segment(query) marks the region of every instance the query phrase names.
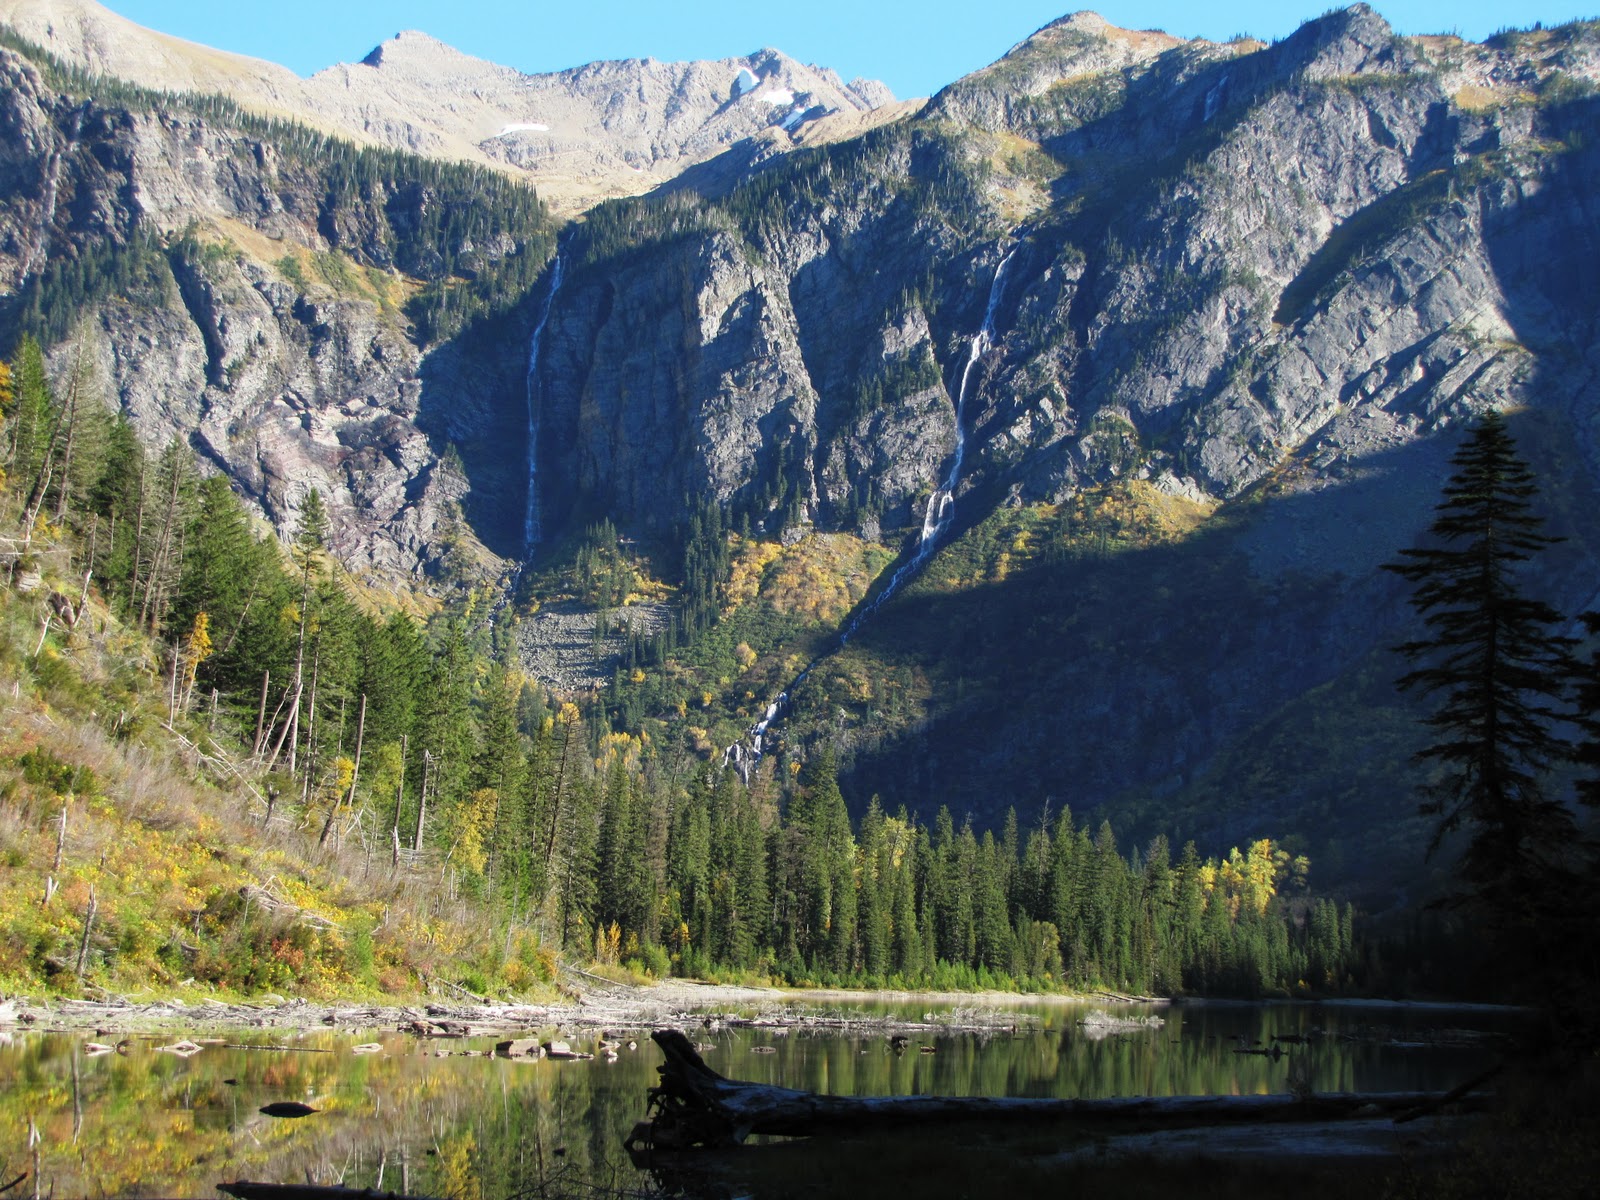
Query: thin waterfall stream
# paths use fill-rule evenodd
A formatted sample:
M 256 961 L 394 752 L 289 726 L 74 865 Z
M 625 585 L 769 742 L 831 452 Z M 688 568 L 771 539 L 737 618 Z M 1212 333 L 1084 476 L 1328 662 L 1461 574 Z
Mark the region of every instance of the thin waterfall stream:
M 537 454 L 541 421 L 541 385 L 537 375 L 544 333 L 563 279 L 563 262 L 559 248 L 552 261 L 550 286 L 541 312 L 530 338 L 526 384 L 528 419 L 527 464 L 527 495 L 524 529 L 524 555 L 529 555 L 543 537 L 539 499 Z
M 848 643 L 851 637 L 911 578 L 927 563 L 952 523 L 955 507 L 955 494 L 961 478 L 966 443 L 965 410 L 976 367 L 994 341 L 996 312 L 1003 293 L 1005 276 L 1018 248 L 1014 245 L 1002 255 L 994 273 L 982 324 L 970 341 L 968 357 L 961 374 L 955 402 L 955 445 L 948 471 L 930 496 L 924 517 L 915 554 L 894 572 L 885 588 L 840 631 L 836 644 L 810 661 L 765 709 L 761 718 L 747 731 L 746 738 L 725 749 L 723 764 L 733 763 L 746 781 L 762 757 L 765 734 L 787 707 L 792 694 L 818 664 Z
M 525 392 L 527 408 L 527 489 L 522 556 L 512 571 L 507 585 L 488 615 L 488 622 L 492 627 L 499 615 L 513 600 L 522 574 L 542 536 L 542 527 L 537 474 L 537 456 L 542 415 L 541 408 L 542 392 L 538 371 L 543 339 L 563 277 L 563 261 L 558 247 L 549 267 L 550 284 L 529 339 L 528 362 L 525 380 Z
M 72 127 L 64 147 L 52 156 L 47 181 L 39 237 L 23 263 L 18 278 L 19 284 L 26 281 L 37 265 L 43 264 L 47 257 L 58 206 L 60 177 L 64 165 L 77 155 L 86 106 L 80 106 L 73 114 Z

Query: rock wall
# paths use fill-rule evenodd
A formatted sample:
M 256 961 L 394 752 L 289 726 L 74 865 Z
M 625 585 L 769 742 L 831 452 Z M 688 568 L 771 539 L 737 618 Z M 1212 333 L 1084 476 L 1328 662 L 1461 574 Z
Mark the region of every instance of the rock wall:
M 78 321 L 54 350 L 60 365 L 85 350 L 106 403 L 123 411 L 152 449 L 177 436 L 189 442 L 282 533 L 292 528 L 307 490 L 317 487 L 331 506 L 334 549 L 350 569 L 390 580 L 420 578 L 435 566 L 463 506 L 481 537 L 503 553 L 515 553 L 523 482 L 520 453 L 525 411 L 519 392 L 527 323 L 519 316 L 439 346 L 422 346 L 400 307 L 410 282 L 383 267 L 390 251 L 371 213 L 405 216 L 405 205 L 394 198 L 333 211 L 314 154 L 293 153 L 269 139 L 174 108 L 139 111 L 57 95 L 25 59 L 0 51 L 0 290 L 24 298 L 55 268 L 55 283 L 107 258 L 138 262 L 135 283 L 89 293 Z
M 1294 460 L 1323 482 L 1363 455 L 1434 431 L 1486 406 L 1542 402 L 1529 388 L 1556 375 L 1579 408 L 1593 403 L 1592 384 L 1564 364 L 1587 356 L 1595 308 L 1569 264 L 1593 261 L 1592 202 L 1584 189 L 1595 157 L 1579 131 L 1594 118 L 1595 29 L 1583 25 L 1531 43 L 1475 47 L 1450 39 L 1400 40 L 1372 10 L 1360 5 L 1313 22 L 1279 45 L 1191 43 L 1116 30 L 1085 14 L 1045 28 L 999 64 L 939 94 L 920 119 L 777 166 L 726 197 L 653 201 L 573 240 L 579 263 L 552 314 L 544 377 L 550 477 L 561 491 L 647 525 L 701 493 L 783 520 L 768 481 L 788 472 L 811 521 L 853 524 L 868 493 L 886 525 L 910 526 L 953 446 L 953 395 L 1002 248 L 1019 246 L 971 412 L 965 490 L 1051 500 L 1133 470 L 1193 497 L 1236 498 Z

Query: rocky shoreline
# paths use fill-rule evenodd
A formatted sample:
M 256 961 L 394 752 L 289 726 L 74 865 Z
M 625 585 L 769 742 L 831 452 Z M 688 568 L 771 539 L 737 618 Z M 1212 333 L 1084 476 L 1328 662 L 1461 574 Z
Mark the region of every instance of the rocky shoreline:
M 642 988 L 596 982 L 569 1000 L 546 1003 L 443 1002 L 424 1000 L 406 1004 L 306 1000 L 271 996 L 253 1002 L 169 998 L 144 1001 L 129 997 L 36 1000 L 20 997 L 0 1002 L 0 1028 L 63 1033 L 89 1031 L 100 1036 L 152 1031 L 277 1030 L 301 1032 L 325 1029 L 347 1032 L 398 1031 L 425 1037 L 483 1037 L 520 1034 L 553 1027 L 594 1031 L 733 1026 L 777 1028 L 973 1031 L 1009 1032 L 1038 1019 L 1015 1011 L 1013 1003 L 1026 998 L 1007 994 L 802 991 L 671 981 Z M 852 1011 L 848 1006 L 868 1002 L 909 1002 L 916 1000 L 931 1006 L 917 1019 Z M 1107 998 L 1059 997 L 1061 1004 L 1079 1005 Z

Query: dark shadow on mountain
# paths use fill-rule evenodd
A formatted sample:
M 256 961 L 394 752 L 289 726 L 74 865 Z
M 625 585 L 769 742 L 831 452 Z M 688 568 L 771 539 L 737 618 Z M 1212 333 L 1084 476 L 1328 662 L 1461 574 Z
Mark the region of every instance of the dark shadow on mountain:
M 1419 871 L 1425 835 L 1416 819 L 1410 754 L 1421 744 L 1416 703 L 1394 693 L 1399 664 L 1387 650 L 1413 628 L 1405 582 L 1376 568 L 1418 537 L 1430 520 L 1456 438 L 1450 433 L 1354 464 L 1350 479 L 1312 491 L 1259 496 L 1183 542 L 1102 554 L 1090 547 L 993 583 L 954 592 L 932 592 L 942 576 L 972 570 L 983 525 L 925 572 L 926 583 L 895 599 L 854 637 L 849 654 L 869 656 L 869 664 L 830 659 L 796 697 L 796 721 L 813 729 L 834 712 L 892 708 L 895 689 L 922 683 L 932 692 L 925 719 L 888 728 L 870 716 L 838 736 L 842 785 L 856 808 L 876 794 L 890 812 L 902 803 L 927 819 L 941 804 L 994 828 L 1014 805 L 1027 826 L 1045 805 L 1110 814 L 1125 846 L 1164 832 L 1178 845 L 1192 837 L 1210 854 L 1257 837 L 1298 837 L 1327 882 Z M 1588 549 L 1570 542 L 1539 563 L 1538 590 L 1560 596 L 1600 569 Z M 1535 413 L 1512 424 L 1538 470 L 1547 471 L 1562 421 Z M 845 690 L 850 676 L 875 680 L 872 701 L 850 703 Z M 1564 495 L 1555 495 L 1552 525 L 1569 520 Z
M 1388 649 L 1414 627 L 1404 584 L 1376 568 L 1414 540 L 1431 520 L 1456 436 L 1450 431 L 1350 463 L 1317 490 L 1256 495 L 1184 543 L 1103 556 L 1087 553 L 977 588 L 959 547 L 928 566 L 928 584 L 953 574 L 969 581 L 959 593 L 914 586 L 857 633 L 849 651 L 872 661 L 822 666 L 796 700 L 796 727 L 838 729 L 842 782 L 858 810 L 871 795 L 929 816 L 940 804 L 992 826 L 1015 804 L 1027 825 L 1045 802 L 1116 814 L 1119 834 L 1195 837 L 1210 854 L 1253 837 L 1298 834 L 1335 878 L 1373 878 L 1422 869 L 1410 752 L 1419 744 L 1418 703 L 1393 692 L 1399 665 Z M 1512 416 L 1511 431 L 1541 479 L 1550 531 L 1567 539 L 1536 563 L 1528 586 L 1569 614 L 1600 603 L 1600 436 L 1594 348 L 1600 341 L 1600 149 L 1584 136 L 1600 124 L 1600 99 L 1583 97 L 1539 110 L 1537 136 L 1572 147 L 1548 158 L 1537 185 L 1519 189 L 1485 178 L 1465 200 L 1481 206 L 1484 242 L 1505 298 L 1504 315 L 1529 355 L 1528 410 Z M 1390 406 L 1395 415 L 1435 429 L 1442 413 L 1403 393 Z M 930 691 L 926 711 L 895 712 L 895 689 Z M 1120 188 L 1110 178 L 1079 226 L 1084 232 Z M 1402 227 L 1437 203 L 1463 203 L 1449 191 L 1417 199 Z M 977 537 L 988 506 L 973 495 L 961 509 Z M 852 667 L 874 696 L 852 702 L 843 677 Z M 1469 391 L 1450 398 L 1443 411 L 1459 420 Z M 1085 149 L 1108 128 L 1069 133 Z M 1382 254 L 1382 231 L 1375 226 L 1362 241 Z M 1234 83 L 1235 104 L 1252 93 Z
M 751 136 L 739 140 L 715 157 L 690 166 L 645 195 L 651 198 L 666 196 L 684 192 L 692 192 L 706 199 L 717 200 L 724 198 L 754 175 L 783 160 L 785 151 L 769 137 Z
M 535 308 L 547 284 L 543 279 L 518 304 L 498 314 L 478 318 L 454 336 L 429 351 L 422 360 L 416 425 L 425 433 L 436 460 L 430 475 L 418 479 L 416 490 L 459 461 L 462 516 L 473 534 L 493 553 L 513 560 L 522 554 L 527 491 L 527 360 L 529 339 L 537 316 Z

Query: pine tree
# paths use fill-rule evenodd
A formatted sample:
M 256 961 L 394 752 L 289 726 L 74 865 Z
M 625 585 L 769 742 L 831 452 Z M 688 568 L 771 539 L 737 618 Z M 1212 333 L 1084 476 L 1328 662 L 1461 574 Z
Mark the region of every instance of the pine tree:
M 143 593 L 139 596 L 138 620 L 153 634 L 163 626 L 180 582 L 195 474 L 193 452 L 176 436 L 163 453 L 157 465 L 150 511 L 154 534 L 149 543 L 149 557 L 140 572 Z
M 1578 659 L 1574 665 L 1576 721 L 1583 735 L 1574 752 L 1574 759 L 1587 772 L 1577 784 L 1579 799 L 1588 807 L 1600 809 L 1600 646 L 1596 646 L 1586 659 Z M 1591 637 L 1600 636 L 1600 612 L 1588 612 L 1581 617 Z
M 1417 753 L 1418 761 L 1437 765 L 1440 776 L 1423 787 L 1422 813 L 1438 818 L 1430 853 L 1450 833 L 1465 826 L 1470 836 L 1460 869 L 1470 895 L 1504 920 L 1522 923 L 1575 832 L 1570 811 L 1546 793 L 1542 776 L 1565 747 L 1551 728 L 1567 675 L 1569 640 L 1557 635 L 1558 612 L 1520 591 L 1516 568 L 1553 543 L 1531 505 L 1537 489 L 1531 471 L 1517 456 L 1503 416 L 1491 410 L 1469 434 L 1452 459 L 1454 468 L 1430 531 L 1436 544 L 1400 551 L 1402 561 L 1385 565 L 1415 585 L 1411 600 L 1429 634 L 1397 648 L 1415 666 L 1397 682 L 1438 701 L 1425 722 L 1437 739 Z
M 880 980 L 888 974 L 893 933 L 893 863 L 887 823 L 877 797 L 873 796 L 860 824 L 860 932 L 862 968 L 871 979 Z
M 5 409 L 10 422 L 6 451 L 5 465 L 14 488 L 25 495 L 35 482 L 45 461 L 56 414 L 56 404 L 52 394 L 41 347 L 33 337 L 25 336 L 19 345 L 10 373 L 13 396 Z
M 208 612 L 219 636 L 218 652 L 226 656 L 253 608 L 263 601 L 268 571 L 278 571 L 276 555 L 263 556 L 249 528 L 248 516 L 234 495 L 225 476 L 215 475 L 202 480 L 196 489 L 193 516 L 184 537 L 185 554 L 179 583 L 170 614 L 176 627 L 188 627 L 200 611 Z

